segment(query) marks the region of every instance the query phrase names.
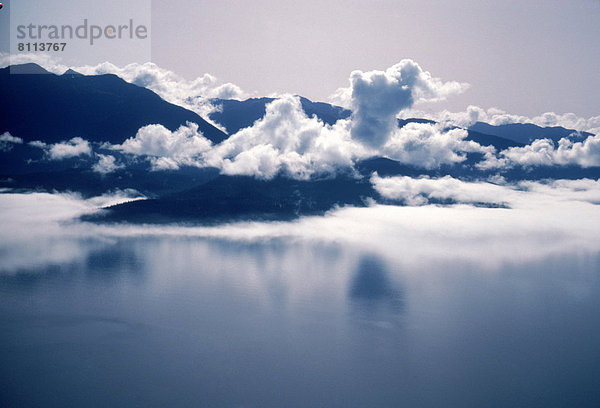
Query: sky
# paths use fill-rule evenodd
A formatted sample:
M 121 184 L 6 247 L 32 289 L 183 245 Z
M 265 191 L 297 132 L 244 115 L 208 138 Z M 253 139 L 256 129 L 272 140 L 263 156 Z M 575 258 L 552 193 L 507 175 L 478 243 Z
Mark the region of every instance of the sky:
M 491 1 L 487 0 L 468 1 L 318 0 L 293 1 L 173 0 L 168 2 L 152 1 L 152 36 L 151 59 L 161 67 L 175 72 L 190 80 L 209 73 L 226 82 L 230 82 L 255 95 L 289 92 L 325 102 L 339 87 L 347 87 L 351 71 L 384 70 L 404 59 L 412 59 L 437 78 L 471 84 L 468 90 L 443 102 L 422 105 L 422 109 L 462 111 L 470 104 L 487 108 L 496 107 L 515 114 L 533 116 L 549 111 L 560 113 L 573 112 L 584 118 L 600 114 L 600 40 L 600 0 Z M 9 52 L 8 36 L 10 1 L 3 1 L 5 6 L 0 12 L 0 52 Z M 51 8 L 45 16 L 59 20 L 65 15 L 51 16 Z

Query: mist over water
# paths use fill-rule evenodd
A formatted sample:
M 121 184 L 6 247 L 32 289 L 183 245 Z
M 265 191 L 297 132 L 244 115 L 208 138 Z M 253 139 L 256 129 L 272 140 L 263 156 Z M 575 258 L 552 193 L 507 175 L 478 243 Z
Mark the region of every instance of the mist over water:
M 513 208 L 477 208 L 469 205 L 406 207 L 379 206 L 339 209 L 323 217 L 310 217 L 287 223 L 245 223 L 214 227 L 152 226 L 103 226 L 76 222 L 77 215 L 93 211 L 102 203 L 65 195 L 0 195 L 2 230 L 0 236 L 0 399 L 8 406 L 172 406 L 277 407 L 342 406 L 346 407 L 593 406 L 600 404 L 600 246 L 600 206 L 579 197 L 557 196 L 548 191 L 509 199 Z

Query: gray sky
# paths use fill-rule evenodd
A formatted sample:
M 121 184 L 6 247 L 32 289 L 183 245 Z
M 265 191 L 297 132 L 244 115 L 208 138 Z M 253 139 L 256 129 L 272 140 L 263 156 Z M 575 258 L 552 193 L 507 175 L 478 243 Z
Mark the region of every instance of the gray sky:
M 190 79 L 208 72 L 227 82 L 233 82 L 249 92 L 255 91 L 260 95 L 276 92 L 292 92 L 323 101 L 339 87 L 347 86 L 350 72 L 356 69 L 367 70 L 384 69 L 405 58 L 412 58 L 436 77 L 470 83 L 472 87 L 464 94 L 432 106 L 436 109 L 462 110 L 471 103 L 485 108 L 497 107 L 516 114 L 533 116 L 546 111 L 573 112 L 581 116 L 600 115 L 600 0 L 491 1 L 487 0 L 377 0 L 369 1 L 347 0 L 251 0 L 172 0 L 152 2 L 152 60 L 160 66 L 174 71 Z M 8 51 L 6 7 L 0 13 L 1 40 L 0 50 Z

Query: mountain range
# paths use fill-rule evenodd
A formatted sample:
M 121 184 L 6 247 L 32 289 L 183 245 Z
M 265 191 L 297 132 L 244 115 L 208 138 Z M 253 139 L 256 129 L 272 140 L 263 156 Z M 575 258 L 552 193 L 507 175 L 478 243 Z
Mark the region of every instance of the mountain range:
M 464 179 L 481 179 L 494 173 L 474 166 L 483 156 L 478 153 L 469 153 L 465 162 L 431 169 L 406 164 L 384 157 L 372 157 L 355 163 L 355 172 L 342 172 L 334 176 L 295 180 L 279 175 L 269 181 L 248 176 L 229 176 L 221 174 L 218 169 L 188 166 L 153 172 L 148 161 L 129 158 L 125 152 L 106 149 L 107 144 L 120 144 L 134 136 L 141 127 L 152 124 L 160 124 L 171 131 L 189 123 L 195 123 L 202 134 L 216 145 L 241 129 L 251 126 L 265 115 L 266 107 L 274 98 L 253 98 L 242 101 L 213 99 L 212 103 L 220 108 L 209 115 L 209 119 L 226 129 L 227 134 L 190 110 L 167 102 L 150 90 L 127 82 L 112 74 L 86 76 L 70 70 L 61 75 L 51 74 L 33 63 L 0 69 L 0 135 L 8 133 L 22 142 L 0 145 L 0 187 L 18 191 L 75 191 L 88 197 L 119 189 L 135 189 L 150 199 L 120 204 L 87 219 L 95 221 L 159 222 L 179 221 L 209 223 L 246 219 L 287 219 L 306 214 L 320 214 L 336 206 L 364 206 L 371 201 L 386 202 L 372 187 L 368 178 L 375 172 L 382 176 L 400 175 L 441 177 L 447 175 Z M 469 127 L 467 139 L 500 150 L 523 146 L 536 139 L 548 138 L 554 141 L 567 137 L 577 142 L 590 135 L 559 127 L 544 128 L 531 124 L 511 124 L 496 126 L 479 122 Z M 534 168 L 517 167 L 504 171 L 502 175 L 508 180 L 563 178 L 600 177 L 600 168 L 569 166 L 555 167 L 542 166 Z M 95 153 L 70 157 L 63 160 L 48 160 L 46 152 L 32 141 L 47 145 L 64 142 L 77 137 L 94 146 Z M 315 116 L 326 124 L 332 125 L 339 120 L 351 118 L 352 112 L 344 108 L 299 97 L 302 108 L 308 117 Z M 105 173 L 95 171 L 93 166 L 104 151 L 126 165 Z M 411 123 L 434 123 L 423 118 L 398 120 L 399 128 Z

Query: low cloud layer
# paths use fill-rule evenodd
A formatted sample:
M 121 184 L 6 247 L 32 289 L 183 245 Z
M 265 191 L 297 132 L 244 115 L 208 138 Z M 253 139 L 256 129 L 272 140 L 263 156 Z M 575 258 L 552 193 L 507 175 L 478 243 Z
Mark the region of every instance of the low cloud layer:
M 380 149 L 374 149 L 353 138 L 351 129 L 353 120 L 341 120 L 332 126 L 325 124 L 316 117 L 307 117 L 297 96 L 286 95 L 266 105 L 266 115 L 251 127 L 243 129 L 218 145 L 213 145 L 200 133 L 195 125 L 189 124 L 172 132 L 160 125 L 150 125 L 139 130 L 136 136 L 113 148 L 129 154 L 148 156 L 155 170 L 176 169 L 181 166 L 214 167 L 221 169 L 223 174 L 236 175 L 249 175 L 269 179 L 280 173 L 292 178 L 306 179 L 316 175 L 329 175 L 352 169 L 356 160 L 377 155 L 388 157 L 406 164 L 428 169 L 437 168 L 442 165 L 459 163 L 465 160 L 468 151 L 492 155 L 495 149 L 465 140 L 467 133 L 464 129 L 444 129 L 438 125 L 413 123 L 391 130 L 386 143 Z
M 129 154 L 149 157 L 154 170 L 178 169 L 182 165 L 203 167 L 203 161 L 202 154 L 208 151 L 212 145 L 211 141 L 204 137 L 198 130 L 198 125 L 194 123 L 189 123 L 185 126 L 182 126 L 173 132 L 161 125 L 150 125 L 140 128 L 135 137 L 126 140 L 123 144 L 112 146 L 113 149 Z
M 308 117 L 304 112 L 298 97 L 286 95 L 266 105 L 266 115 L 248 128 L 243 129 L 216 145 L 204 137 L 195 123 L 189 123 L 172 132 L 161 125 L 148 125 L 138 130 L 137 134 L 119 145 L 103 145 L 99 147 L 148 160 L 153 170 L 177 170 L 183 166 L 214 167 L 229 175 L 249 175 L 269 180 L 279 174 L 296 179 L 306 179 L 316 176 L 329 176 L 341 172 L 352 172 L 356 161 L 375 156 L 387 157 L 405 164 L 429 170 L 465 162 L 468 153 L 480 153 L 485 159 L 476 165 L 484 171 L 515 167 L 575 165 L 585 167 L 600 165 L 600 137 L 592 136 L 582 142 L 572 142 L 564 138 L 556 147 L 551 140 L 542 139 L 524 147 L 513 147 L 498 153 L 492 146 L 484 147 L 473 141 L 466 140 L 467 131 L 459 128 L 445 128 L 443 124 L 409 123 L 392 131 L 384 145 L 379 148 L 373 148 L 352 137 L 352 119 L 339 121 L 333 125 L 327 125 L 315 117 Z M 79 138 L 49 146 L 37 141 L 31 144 L 44 149 L 49 159 L 56 160 L 85 155 L 98 157 L 92 169 L 104 175 L 124 167 L 111 154 L 93 153 L 90 143 Z
M 419 265 L 425 271 L 438 261 L 447 262 L 450 253 L 454 260 L 462 259 L 483 266 L 497 266 L 507 261 L 533 260 L 553 254 L 600 250 L 600 180 L 559 180 L 547 183 L 527 182 L 516 184 L 468 183 L 450 178 L 434 179 L 417 179 L 405 177 L 384 179 L 391 194 L 409 197 L 424 196 L 450 197 L 468 202 L 503 202 L 511 208 L 479 208 L 469 205 L 441 206 L 429 205 L 418 199 L 415 206 L 405 207 L 378 205 L 366 208 L 345 208 L 332 211 L 325 216 L 303 218 L 293 222 L 274 222 L 268 223 L 246 222 L 213 227 L 182 227 L 174 225 L 141 226 L 137 225 L 96 225 L 79 223 L 74 219 L 82 214 L 94 212 L 101 206 L 138 198 L 135 192 L 124 192 L 86 200 L 71 194 L 0 194 L 0 238 L 3 254 L 2 272 L 16 271 L 35 264 L 68 262 L 85 254 L 85 246 L 100 242 L 114 242 L 119 238 L 153 236 L 173 243 L 172 237 L 211 238 L 248 242 L 293 238 L 294 242 L 310 242 L 319 245 L 343 244 L 352 250 L 372 252 L 397 261 L 402 265 Z M 28 257 L 22 257 L 22 250 L 27 247 Z
M 315 175 L 331 174 L 342 168 L 352 168 L 355 158 L 364 154 L 364 149 L 350 138 L 347 121 L 341 121 L 332 126 L 327 125 L 315 117 L 308 117 L 304 112 L 298 97 L 287 95 L 268 104 L 266 108 L 266 114 L 251 127 L 243 129 L 218 145 L 214 145 L 201 134 L 195 124 L 189 123 L 172 132 L 160 125 L 151 125 L 141 128 L 136 136 L 112 148 L 125 153 L 150 157 L 154 170 L 169 169 L 176 169 L 182 166 L 213 167 L 221 169 L 222 173 L 232 175 L 251 175 L 261 178 L 271 178 L 280 173 L 299 179 L 305 179 Z
M 469 135 L 465 129 L 443 129 L 441 125 L 422 123 L 410 123 L 401 128 L 394 130 L 391 136 L 381 150 L 382 155 L 406 164 L 428 169 L 438 168 L 444 164 L 455 164 L 465 161 L 467 152 L 475 152 L 492 155 L 495 150 L 491 147 L 483 147 L 476 142 L 464 140 Z
M 600 135 L 590 136 L 581 142 L 574 142 L 565 138 L 561 139 L 556 145 L 551 139 L 541 139 L 535 140 L 529 145 L 522 147 L 514 147 L 501 151 L 498 157 L 489 157 L 477 166 L 483 169 L 505 168 L 517 165 L 525 167 L 542 166 L 564 166 L 571 165 L 583 167 L 583 168 L 600 166 Z
M 354 159 L 364 154 L 365 149 L 351 139 L 348 130 L 348 121 L 342 120 L 330 127 L 315 117 L 309 117 L 305 114 L 297 97 L 287 95 L 267 105 L 265 116 L 249 128 L 243 129 L 214 148 L 207 157 L 207 164 L 221 168 L 225 174 L 248 174 L 270 179 L 280 171 L 292 177 L 304 179 L 316 174 L 334 173 L 338 169 L 352 167 Z
M 449 176 L 433 179 L 427 177 L 415 178 L 404 176 L 382 178 L 376 174 L 370 179 L 374 187 L 379 194 L 388 199 L 402 202 L 408 205 L 423 205 L 428 204 L 430 200 L 439 201 L 451 200 L 456 202 L 471 203 L 502 204 L 504 195 L 507 189 L 505 187 L 485 182 L 468 183 Z
M 507 184 L 501 178 L 492 182 L 467 182 L 448 176 L 437 178 L 424 177 L 420 178 L 414 178 L 405 176 L 383 177 L 374 174 L 371 179 L 374 187 L 379 194 L 388 199 L 402 202 L 408 205 L 425 205 L 430 203 L 450 200 L 457 203 L 478 204 L 490 204 L 515 208 L 532 208 L 542 206 L 546 200 L 561 202 L 571 201 L 584 202 L 600 205 L 600 180 L 583 179 L 577 180 L 557 180 L 542 182 L 524 181 L 514 184 Z
M 98 211 L 102 207 L 145 198 L 135 190 L 128 189 L 114 191 L 103 195 L 87 199 L 75 194 L 30 193 L 26 194 L 6 193 L 0 194 L 0 250 L 3 254 L 0 272 L 14 271 L 42 264 L 58 264 L 85 257 L 85 247 L 90 244 L 89 240 L 77 241 L 84 235 L 92 239 L 106 240 L 76 221 L 77 217 Z

